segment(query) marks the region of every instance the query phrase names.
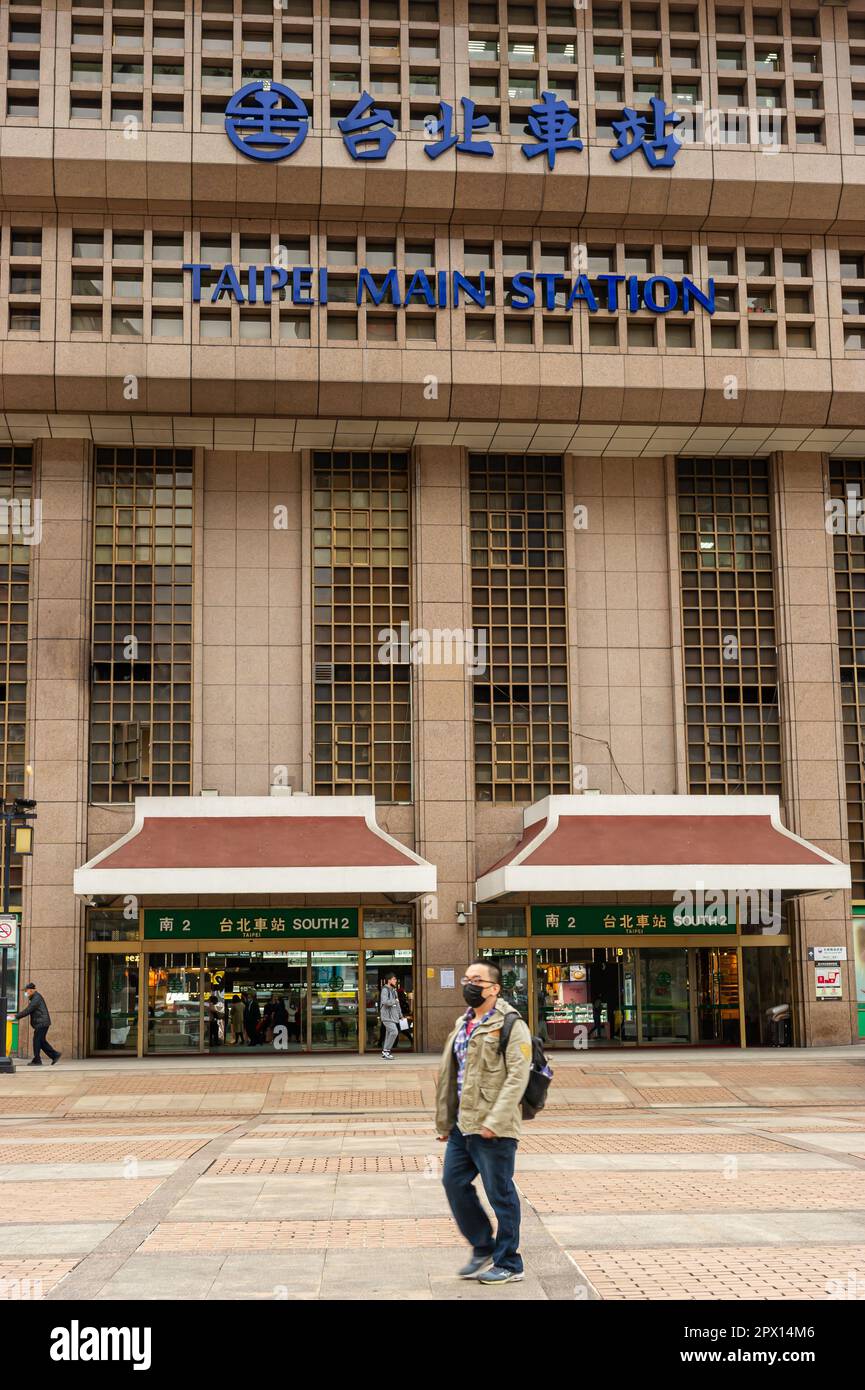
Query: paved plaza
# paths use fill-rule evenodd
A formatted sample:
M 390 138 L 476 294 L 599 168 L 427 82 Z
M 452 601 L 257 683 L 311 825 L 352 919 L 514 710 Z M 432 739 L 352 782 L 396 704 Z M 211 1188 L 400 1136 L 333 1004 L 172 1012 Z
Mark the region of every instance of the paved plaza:
M 0 1079 L 0 1297 L 63 1299 L 759 1299 L 865 1297 L 865 1053 L 854 1048 L 750 1053 L 573 1053 L 552 1058 L 556 1074 L 547 1109 L 525 1129 L 516 1172 L 523 1203 L 524 1282 L 495 1291 L 453 1278 L 465 1250 L 451 1223 L 440 1182 L 443 1147 L 435 1141 L 431 1119 L 437 1058 L 404 1055 L 387 1064 L 375 1057 L 66 1062 Z

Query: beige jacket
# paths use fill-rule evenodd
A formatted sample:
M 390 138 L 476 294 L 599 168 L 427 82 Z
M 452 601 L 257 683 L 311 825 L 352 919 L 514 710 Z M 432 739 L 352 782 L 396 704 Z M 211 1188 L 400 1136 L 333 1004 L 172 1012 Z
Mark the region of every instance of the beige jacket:
M 436 1126 L 438 1134 L 447 1136 L 456 1123 L 459 1111 L 459 1128 L 466 1134 L 478 1133 L 481 1128 L 488 1128 L 498 1137 L 519 1139 L 522 1126 L 520 1103 L 529 1079 L 531 1063 L 531 1036 L 527 1025 L 520 1017 L 512 1028 L 506 1054 L 507 1066 L 499 1050 L 500 1034 L 506 1014 L 518 1012 L 499 996 L 493 1017 L 476 1025 L 469 1037 L 461 1101 L 457 1100 L 457 1069 L 453 1046 L 464 1015 L 459 1017 L 444 1047 L 436 1095 Z

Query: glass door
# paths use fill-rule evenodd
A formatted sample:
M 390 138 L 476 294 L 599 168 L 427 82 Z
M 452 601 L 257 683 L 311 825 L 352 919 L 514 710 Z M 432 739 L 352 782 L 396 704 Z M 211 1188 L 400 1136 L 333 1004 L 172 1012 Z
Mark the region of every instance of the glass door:
M 310 959 L 310 1043 L 313 1050 L 328 1050 L 357 1051 L 359 1043 L 358 1029 L 359 1013 L 359 958 L 357 952 L 312 952 Z
M 392 1046 L 393 1050 L 414 1050 L 415 996 L 412 949 L 388 949 L 382 950 L 366 950 L 365 955 L 365 1024 L 366 1030 L 365 1047 L 367 1051 L 381 1051 L 384 1043 L 385 1029 L 380 1019 L 381 988 L 392 975 L 396 976 L 401 1011 L 410 1026 L 405 1030 L 400 1030 Z
M 133 1054 L 137 1052 L 138 997 L 139 983 L 139 959 L 138 955 L 107 954 L 90 956 L 90 1001 L 91 1023 L 90 1052 Z
M 694 948 L 696 992 L 697 1042 L 708 1044 L 740 1045 L 738 959 L 736 949 L 711 947 Z
M 641 948 L 639 965 L 640 987 L 641 1042 L 677 1044 L 691 1042 L 688 950 Z
M 620 991 L 621 1025 L 619 1035 L 623 1043 L 636 1044 L 638 1040 L 637 981 L 636 955 L 633 949 L 625 948 L 620 951 L 618 958 Z
M 498 950 L 493 947 L 485 947 L 479 950 L 479 959 L 488 959 L 497 965 L 501 972 L 502 980 L 501 997 L 514 1007 L 525 1021 L 529 1021 L 528 974 L 528 950 Z
M 196 953 L 161 953 L 147 955 L 148 996 L 147 1053 L 200 1051 L 201 1024 L 200 956 Z
M 204 1045 L 206 1051 L 255 1052 L 265 1049 L 280 1052 L 297 1052 L 308 1050 L 308 992 L 306 952 L 257 951 L 242 953 L 211 953 L 207 954 L 204 987 L 204 1006 L 205 1014 Z

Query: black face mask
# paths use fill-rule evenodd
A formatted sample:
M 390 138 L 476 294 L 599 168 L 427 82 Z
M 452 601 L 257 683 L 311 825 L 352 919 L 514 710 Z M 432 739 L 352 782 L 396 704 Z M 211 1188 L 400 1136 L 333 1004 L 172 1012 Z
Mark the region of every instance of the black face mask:
M 463 994 L 465 1001 L 470 1007 L 477 1008 L 484 1002 L 484 991 L 480 984 L 470 983 L 463 986 Z

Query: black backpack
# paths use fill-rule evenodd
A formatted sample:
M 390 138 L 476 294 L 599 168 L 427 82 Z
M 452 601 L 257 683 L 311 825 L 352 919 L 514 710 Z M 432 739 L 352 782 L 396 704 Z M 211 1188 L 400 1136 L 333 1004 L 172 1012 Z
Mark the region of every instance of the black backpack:
M 531 1039 L 532 1051 L 530 1075 L 521 1103 L 521 1111 L 523 1119 L 530 1120 L 545 1106 L 552 1075 L 540 1038 L 533 1035 Z M 506 1052 L 511 1032 L 520 1015 L 515 1012 L 510 1012 L 506 1016 L 500 1035 L 500 1052 L 506 1064 Z

